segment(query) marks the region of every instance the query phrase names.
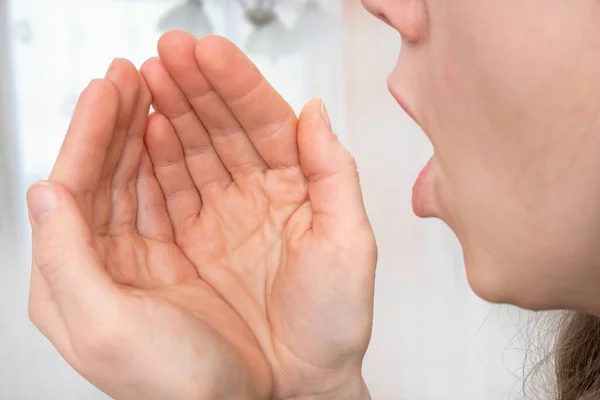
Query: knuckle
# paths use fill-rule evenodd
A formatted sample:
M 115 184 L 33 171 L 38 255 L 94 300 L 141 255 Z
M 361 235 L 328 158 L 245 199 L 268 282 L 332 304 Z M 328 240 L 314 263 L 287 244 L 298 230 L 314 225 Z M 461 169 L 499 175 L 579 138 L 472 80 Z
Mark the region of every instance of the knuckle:
M 42 274 L 50 281 L 54 280 L 60 273 L 64 269 L 66 262 L 64 252 L 60 251 L 49 251 L 51 252 L 35 253 L 33 257 L 35 264 Z
M 68 258 L 69 252 L 61 242 L 60 243 L 61 232 L 55 232 L 54 234 L 50 234 L 50 232 L 43 232 L 43 235 L 34 240 L 32 257 L 35 264 L 45 276 L 52 276 L 59 272 L 64 266 Z

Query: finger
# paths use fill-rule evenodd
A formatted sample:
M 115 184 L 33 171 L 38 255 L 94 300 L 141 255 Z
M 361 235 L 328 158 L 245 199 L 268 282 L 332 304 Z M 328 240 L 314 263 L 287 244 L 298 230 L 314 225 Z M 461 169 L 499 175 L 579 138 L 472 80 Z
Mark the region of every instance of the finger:
M 38 268 L 52 295 L 68 327 L 80 326 L 83 321 L 95 320 L 99 317 L 103 317 L 106 310 L 115 310 L 113 302 L 118 296 L 118 290 L 104 269 L 93 246 L 92 234 L 90 229 L 70 192 L 62 184 L 45 182 L 34 185 L 28 191 L 27 198 L 32 224 L 33 265 Z
M 119 111 L 112 138 L 103 167 L 99 187 L 94 199 L 94 217 L 93 224 L 95 233 L 106 234 L 111 216 L 113 212 L 111 199 L 112 195 L 113 175 L 122 158 L 135 157 L 135 155 L 123 153 L 126 137 L 132 123 L 132 119 L 136 106 L 139 89 L 139 75 L 134 65 L 123 59 L 115 59 L 107 71 L 106 78 L 114 84 L 119 94 Z
M 197 64 L 195 57 L 196 38 L 190 34 L 182 31 L 172 31 L 162 36 L 158 45 L 160 59 L 170 75 L 186 96 L 188 101 L 209 133 L 212 142 L 221 160 L 234 179 L 238 176 L 244 176 L 256 171 L 265 171 L 268 167 L 255 148 L 247 134 L 227 105 L 206 79 Z
M 308 191 L 313 213 L 313 230 L 330 237 L 343 236 L 369 223 L 364 206 L 358 174 L 354 159 L 342 145 L 332 131 L 326 109 L 321 100 L 312 100 L 303 110 L 300 117 L 298 136 L 301 164 L 308 181 Z
M 138 72 L 134 65 L 129 61 L 124 59 L 115 59 L 107 71 L 106 78 L 112 82 L 119 92 L 120 106 L 114 134 L 110 144 L 101 177 L 110 180 L 112 180 L 118 164 L 123 163 L 122 156 L 124 147 L 129 130 L 130 131 L 140 92 L 140 77 Z
M 196 59 L 198 66 L 210 84 L 228 106 L 250 138 L 258 152 L 271 168 L 291 167 L 299 165 L 299 157 L 297 141 L 297 118 L 289 104 L 282 98 L 266 80 L 254 64 L 231 42 L 224 38 L 216 36 L 207 36 L 197 41 L 195 52 Z
M 202 204 L 200 195 L 189 173 L 181 143 L 168 119 L 160 113 L 154 113 L 149 120 L 145 140 L 149 155 L 153 165 L 155 175 L 161 188 L 172 224 L 176 234 L 180 233 L 186 223 L 194 219 L 199 215 Z
M 77 105 L 69 128 L 50 176 L 51 180 L 64 184 L 74 196 L 86 219 L 91 222 L 93 206 L 93 196 L 98 187 L 108 148 L 111 142 L 119 110 L 119 92 L 110 81 L 103 79 L 92 81 L 82 94 Z
M 134 230 L 136 226 L 137 203 L 138 195 L 136 187 L 137 173 L 144 149 L 144 139 L 151 101 L 151 95 L 148 87 L 144 79 L 140 77 L 136 105 L 129 128 L 126 135 L 122 154 L 112 179 L 111 201 L 112 209 L 108 230 L 108 234 L 115 235 L 124 232 Z
M 204 195 L 209 188 L 225 188 L 232 182 L 232 178 L 219 157 L 205 128 L 200 121 L 181 90 L 167 72 L 158 58 L 153 58 L 144 63 L 141 69 L 142 73 L 148 84 L 152 94 L 155 109 L 167 117 L 183 147 L 186 162 L 193 180 L 199 191 Z
M 139 234 L 150 239 L 165 241 L 173 241 L 173 230 L 160 185 L 154 173 L 153 167 L 150 158 L 146 149 L 144 147 L 137 178 L 137 201 L 138 205 L 137 220 L 137 230 Z

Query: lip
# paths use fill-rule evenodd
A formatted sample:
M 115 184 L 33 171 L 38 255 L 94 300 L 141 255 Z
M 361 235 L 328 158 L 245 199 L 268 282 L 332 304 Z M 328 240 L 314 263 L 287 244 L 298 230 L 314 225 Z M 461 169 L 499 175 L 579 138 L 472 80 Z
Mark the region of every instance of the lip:
M 412 207 L 415 215 L 422 218 L 427 218 L 432 216 L 431 203 L 431 199 L 432 191 L 431 187 L 433 176 L 434 163 L 436 162 L 434 154 L 429 160 L 418 176 L 413 186 L 412 195 Z
M 420 127 L 421 125 L 415 113 L 406 100 L 399 92 L 392 87 L 388 80 L 388 90 L 392 96 L 400 106 L 414 122 L 415 121 Z
M 412 192 L 412 206 L 414 214 L 422 218 L 432 217 L 434 214 L 431 208 L 432 204 L 430 198 L 432 194 L 431 187 L 433 176 L 435 160 L 435 154 L 429 160 L 420 173 L 414 184 Z M 388 79 L 388 89 L 390 93 L 400 106 L 412 120 L 416 123 L 423 129 L 422 125 L 417 117 L 415 112 L 411 107 L 405 97 L 392 87 Z

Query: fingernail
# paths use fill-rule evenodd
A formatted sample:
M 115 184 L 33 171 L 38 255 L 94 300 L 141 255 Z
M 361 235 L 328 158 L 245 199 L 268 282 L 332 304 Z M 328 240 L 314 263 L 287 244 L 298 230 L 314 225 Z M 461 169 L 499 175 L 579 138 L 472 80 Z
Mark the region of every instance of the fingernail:
M 325 104 L 321 99 L 321 113 L 324 120 L 329 128 L 331 129 L 331 123 L 329 114 L 326 106 Z
M 46 217 L 55 211 L 58 204 L 58 200 L 54 189 L 52 185 L 46 182 L 39 182 L 30 187 L 27 193 L 27 201 L 30 215 L 35 223 L 39 223 Z

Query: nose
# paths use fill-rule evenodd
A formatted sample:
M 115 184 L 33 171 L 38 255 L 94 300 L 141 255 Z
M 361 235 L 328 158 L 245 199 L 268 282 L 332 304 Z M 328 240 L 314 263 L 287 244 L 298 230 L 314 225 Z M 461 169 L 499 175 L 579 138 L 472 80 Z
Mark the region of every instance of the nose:
M 419 42 L 425 38 L 428 28 L 428 12 L 426 0 L 361 0 L 364 7 L 372 14 L 396 30 L 406 40 L 410 42 Z

